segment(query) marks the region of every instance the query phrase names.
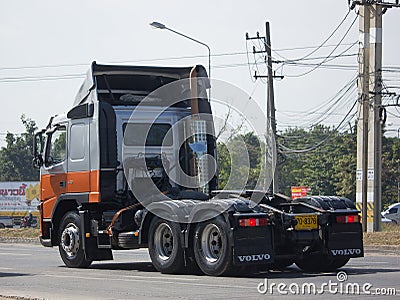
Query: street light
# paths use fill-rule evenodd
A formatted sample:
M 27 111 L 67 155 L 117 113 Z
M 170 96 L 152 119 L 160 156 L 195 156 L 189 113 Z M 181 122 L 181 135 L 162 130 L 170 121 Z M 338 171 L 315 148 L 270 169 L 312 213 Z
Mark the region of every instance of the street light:
M 154 28 L 159 29 L 165 29 L 179 35 L 191 40 L 204 46 L 207 47 L 208 51 L 208 75 L 210 79 L 211 77 L 211 51 L 208 45 L 202 42 L 191 37 L 176 31 L 172 29 L 161 23 L 157 22 L 153 22 L 149 24 Z

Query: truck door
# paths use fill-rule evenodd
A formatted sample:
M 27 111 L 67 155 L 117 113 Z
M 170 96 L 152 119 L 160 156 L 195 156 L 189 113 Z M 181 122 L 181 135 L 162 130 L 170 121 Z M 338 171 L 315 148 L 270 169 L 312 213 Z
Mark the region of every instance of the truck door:
M 66 192 L 67 151 L 67 142 L 66 125 L 59 125 L 47 132 L 47 137 L 44 161 L 44 169 L 41 178 L 41 197 L 42 201 L 53 200 L 50 202 L 56 201 L 58 196 Z
M 90 181 L 89 147 L 89 119 L 77 119 L 75 120 L 71 120 L 69 124 L 68 137 L 68 169 L 66 185 L 67 183 L 67 193 L 87 193 L 91 192 Z

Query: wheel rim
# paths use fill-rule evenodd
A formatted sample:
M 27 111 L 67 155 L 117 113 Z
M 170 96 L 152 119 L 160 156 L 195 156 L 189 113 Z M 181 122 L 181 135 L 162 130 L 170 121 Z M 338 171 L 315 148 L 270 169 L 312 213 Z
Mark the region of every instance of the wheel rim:
M 79 249 L 80 243 L 79 233 L 79 229 L 75 224 L 71 223 L 69 223 L 65 228 L 62 233 L 61 240 L 61 246 L 64 251 L 66 254 L 70 259 L 75 258 Z
M 165 261 L 169 259 L 173 251 L 173 237 L 171 228 L 169 225 L 165 223 L 161 223 L 157 228 L 154 235 L 154 243 L 156 252 L 158 256 L 161 260 Z
M 201 241 L 202 251 L 207 261 L 211 263 L 214 263 L 219 260 L 222 251 L 224 246 L 222 242 L 222 235 L 220 229 L 214 224 L 207 224 L 204 229 L 201 237 Z

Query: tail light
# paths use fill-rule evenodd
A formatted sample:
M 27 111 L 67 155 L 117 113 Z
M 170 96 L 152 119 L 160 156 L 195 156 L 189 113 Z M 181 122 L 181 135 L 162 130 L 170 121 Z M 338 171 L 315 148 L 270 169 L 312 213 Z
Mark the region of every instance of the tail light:
M 254 227 L 267 226 L 268 224 L 268 219 L 266 218 L 248 218 L 246 219 L 239 219 L 239 226 L 244 227 Z
M 336 222 L 339 223 L 356 223 L 360 222 L 360 216 L 358 215 L 348 215 L 344 216 L 345 215 L 341 216 L 336 216 Z

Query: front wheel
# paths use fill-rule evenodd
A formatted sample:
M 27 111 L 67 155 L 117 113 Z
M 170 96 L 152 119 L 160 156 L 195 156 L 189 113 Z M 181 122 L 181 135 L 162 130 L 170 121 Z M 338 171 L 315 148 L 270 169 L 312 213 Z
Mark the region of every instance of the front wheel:
M 155 216 L 150 225 L 149 232 L 149 254 L 155 268 L 162 273 L 175 273 L 182 272 L 184 268 L 184 252 L 181 243 L 181 232 L 179 224 L 161 219 Z
M 200 223 L 196 227 L 193 244 L 194 246 L 194 253 L 196 261 L 201 271 L 210 276 L 218 276 L 229 273 L 232 268 L 232 243 L 229 237 L 229 228 L 225 220 L 221 216 L 214 219 Z
M 63 261 L 67 267 L 76 268 L 85 268 L 89 266 L 93 261 L 86 259 L 82 244 L 81 238 L 80 217 L 75 211 L 71 211 L 66 213 L 61 222 L 60 230 L 59 235 L 60 240 L 59 249 L 60 255 Z

